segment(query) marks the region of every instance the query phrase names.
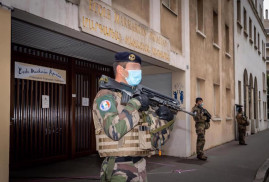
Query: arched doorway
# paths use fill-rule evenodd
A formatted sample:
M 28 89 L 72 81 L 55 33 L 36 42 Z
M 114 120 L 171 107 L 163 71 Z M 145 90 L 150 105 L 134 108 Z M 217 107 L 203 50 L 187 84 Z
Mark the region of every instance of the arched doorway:
M 248 75 L 246 69 L 244 70 L 243 81 L 244 79 L 243 86 L 244 84 L 243 88 L 244 96 L 243 95 L 244 99 L 244 111 L 247 116 L 248 116 L 248 108 L 247 110 L 248 106 L 247 107 L 248 103 Z
M 257 84 L 257 79 L 255 76 L 254 83 L 254 117 L 256 125 L 256 127 L 257 129 L 259 124 L 258 119 L 258 92 L 257 87 L 258 89 Z
M 248 96 L 249 100 L 249 114 L 250 128 L 248 127 L 248 132 L 249 130 L 250 129 L 251 133 L 255 133 L 256 131 L 255 132 L 255 127 L 256 123 L 254 121 L 254 109 L 253 105 L 254 101 L 253 97 L 254 99 L 253 87 L 254 89 L 253 84 L 253 78 L 252 74 L 250 74 L 249 81 L 248 91 L 249 97 Z
M 249 119 L 253 119 L 253 78 L 251 73 L 250 75 L 249 82 L 248 91 L 248 95 L 249 97 L 248 96 L 249 106 Z

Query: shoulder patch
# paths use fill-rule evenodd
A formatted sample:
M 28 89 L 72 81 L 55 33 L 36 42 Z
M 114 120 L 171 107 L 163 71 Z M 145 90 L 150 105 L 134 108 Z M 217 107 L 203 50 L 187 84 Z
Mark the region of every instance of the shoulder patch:
M 96 108 L 100 113 L 100 114 L 104 119 L 105 114 L 108 112 L 114 112 L 112 113 L 117 112 L 117 105 L 115 100 L 114 95 L 110 94 L 106 94 L 106 95 L 101 96 L 97 98 L 95 102 L 96 102 Z
M 105 100 L 101 101 L 101 102 L 99 106 L 100 110 L 103 111 L 108 111 L 111 107 L 111 102 L 108 100 Z

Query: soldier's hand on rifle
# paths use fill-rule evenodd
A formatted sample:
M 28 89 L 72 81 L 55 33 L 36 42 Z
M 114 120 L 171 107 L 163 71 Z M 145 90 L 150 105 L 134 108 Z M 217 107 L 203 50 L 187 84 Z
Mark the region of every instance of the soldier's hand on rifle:
M 170 121 L 174 119 L 174 115 L 173 114 L 169 108 L 165 106 L 161 106 L 156 110 L 156 114 L 160 117 L 158 118 L 168 121 Z
M 143 94 L 139 95 L 134 96 L 134 98 L 138 100 L 141 104 L 140 110 L 143 111 L 147 111 L 149 108 L 150 100 L 149 102 L 149 97 L 147 95 Z

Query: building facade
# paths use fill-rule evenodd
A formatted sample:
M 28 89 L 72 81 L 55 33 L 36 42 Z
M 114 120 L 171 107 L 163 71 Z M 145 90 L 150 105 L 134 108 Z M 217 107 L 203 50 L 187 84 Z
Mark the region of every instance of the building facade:
M 0 15 L 1 22 L 5 22 L 5 26 L 1 26 L 1 48 L 1 70 L 1 74 L 10 76 L 1 76 L 1 83 L 5 83 L 5 87 L 1 87 L 3 101 L 1 105 L 1 139 L 0 147 L 1 155 L 0 174 L 0 181 L 8 181 L 8 169 L 11 168 L 91 154 L 96 152 L 94 128 L 91 113 L 92 102 L 98 89 L 98 79 L 103 74 L 113 77 L 112 66 L 115 52 L 124 51 L 132 51 L 142 57 L 143 84 L 178 99 L 184 109 L 190 110 L 190 63 L 189 2 L 182 0 L 159 1 L 151 0 L 135 1 L 113 0 L 79 0 L 54 1 L 32 0 L 34 1 L 1 0 Z M 191 131 L 190 117 L 184 113 L 178 113 L 172 136 L 163 149 L 163 154 L 168 155 L 185 157 L 191 155 Z
M 96 153 L 94 128 L 91 113 L 92 102 L 98 90 L 98 81 L 102 73 L 113 77 L 112 66 L 115 52 L 132 51 L 142 57 L 143 84 L 179 100 L 183 109 L 190 111 L 198 96 L 204 99 L 205 106 L 212 115 L 211 127 L 206 133 L 206 149 L 234 140 L 236 136 L 235 104 L 243 104 L 251 123 L 247 133 L 254 133 L 269 127 L 266 121 L 265 56 L 265 32 L 262 24 L 262 0 L 233 1 L 229 0 L 148 0 L 136 1 L 114 0 L 52 0 L 48 1 L 38 0 L 19 1 L 15 0 L 0 0 L 0 19 L 4 26 L 0 26 L 1 82 L 6 87 L 1 87 L 0 158 L 0 181 L 8 181 L 9 166 L 13 168 L 71 158 Z M 195 153 L 196 141 L 195 122 L 186 113 L 178 113 L 171 137 L 163 148 L 164 155 L 187 157 Z
M 211 125 L 210 129 L 206 131 L 206 138 L 205 149 L 213 147 L 232 140 L 235 138 L 234 106 L 234 60 L 233 37 L 233 1 L 211 0 L 207 1 L 199 0 L 190 0 L 190 28 L 190 43 L 191 47 L 190 58 L 191 82 L 191 105 L 194 106 L 196 97 L 202 97 L 204 101 L 204 107 L 211 113 L 212 117 Z M 195 122 L 192 120 L 192 143 L 192 153 L 195 153 L 196 147 L 196 141 Z
M 266 70 L 267 86 L 267 120 L 269 115 L 268 113 L 269 109 L 268 111 L 269 107 L 269 92 L 268 94 L 269 86 L 268 80 L 269 70 L 269 20 L 268 9 L 266 9 L 265 12 L 265 16 L 264 23 L 266 34 Z
M 235 64 L 235 104 L 244 105 L 244 110 L 251 124 L 247 128 L 247 133 L 252 134 L 265 129 L 268 128 L 267 114 L 266 71 L 266 65 L 265 61 L 266 53 L 265 49 L 266 45 L 266 34 L 263 22 L 263 0 L 257 0 L 253 1 L 251 0 L 245 1 L 239 0 L 234 2 L 234 42 Z

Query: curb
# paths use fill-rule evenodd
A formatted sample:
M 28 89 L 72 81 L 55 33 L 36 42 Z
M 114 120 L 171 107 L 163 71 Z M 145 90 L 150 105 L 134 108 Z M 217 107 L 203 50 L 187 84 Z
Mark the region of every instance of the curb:
M 266 182 L 267 178 L 269 179 L 268 176 L 269 178 L 269 157 L 262 165 L 258 170 L 256 174 L 255 178 L 253 182 Z

